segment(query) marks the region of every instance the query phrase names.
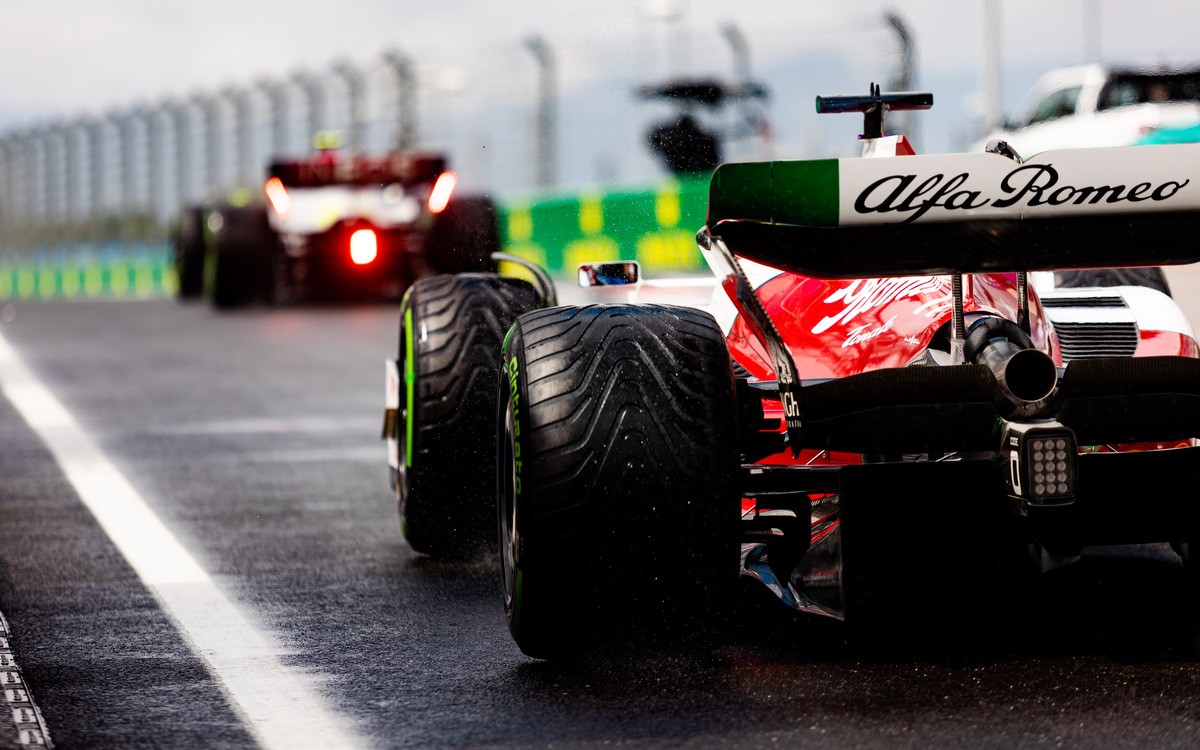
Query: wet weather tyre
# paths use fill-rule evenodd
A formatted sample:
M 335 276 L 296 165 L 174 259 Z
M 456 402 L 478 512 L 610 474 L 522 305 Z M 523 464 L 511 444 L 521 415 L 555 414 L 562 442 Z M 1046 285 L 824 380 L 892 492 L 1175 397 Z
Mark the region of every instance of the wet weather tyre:
M 1196 556 L 1200 548 L 1200 532 L 1194 519 L 1186 526 L 1187 531 L 1181 541 L 1175 545 L 1175 550 L 1181 558 L 1184 570 L 1187 599 L 1187 610 L 1193 618 L 1200 618 L 1200 559 Z
M 600 653 L 639 653 L 645 649 L 705 651 L 722 643 L 739 576 L 734 380 L 724 337 L 712 316 L 698 309 L 660 305 L 593 305 L 547 309 L 520 316 L 505 342 L 498 496 L 503 598 L 510 631 L 524 654 L 543 659 L 586 659 Z
M 417 281 L 410 287 L 402 301 L 399 370 L 403 381 L 411 381 L 411 387 L 402 386 L 400 415 L 395 436 L 399 447 L 399 467 L 392 479 L 398 500 L 403 537 L 415 551 L 441 558 L 466 558 L 496 545 L 495 507 L 497 383 L 503 337 L 518 315 L 536 308 L 541 299 L 532 285 L 523 280 L 482 273 L 432 276 Z
M 270 226 L 265 208 L 257 206 L 223 208 L 219 210 L 218 227 L 214 234 L 213 243 L 211 294 L 213 306 L 226 310 L 259 302 L 270 302 L 273 298 L 273 265 L 279 240 Z
M 171 239 L 174 266 L 178 283 L 176 294 L 178 299 L 196 299 L 203 295 L 203 270 L 205 253 L 204 222 L 204 209 L 198 206 L 188 206 L 181 211 L 173 228 Z
M 439 273 L 490 272 L 496 270 L 496 263 L 491 258 L 492 254 L 502 249 L 498 216 L 494 203 L 485 196 L 463 196 L 454 198 L 442 212 L 438 214 L 425 243 L 428 265 Z

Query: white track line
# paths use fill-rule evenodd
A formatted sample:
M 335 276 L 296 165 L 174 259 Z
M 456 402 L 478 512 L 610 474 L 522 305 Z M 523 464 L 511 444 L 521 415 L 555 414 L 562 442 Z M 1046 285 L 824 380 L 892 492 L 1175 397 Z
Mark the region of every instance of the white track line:
M 39 382 L 0 335 L 0 389 L 49 448 L 79 496 L 145 584 L 153 592 L 222 689 L 248 729 L 264 748 L 290 750 L 301 747 L 356 748 L 366 745 L 317 699 L 321 677 L 284 666 L 278 657 L 289 652 L 279 646 L 228 598 L 150 509 L 138 493 L 90 439 L 60 402 Z

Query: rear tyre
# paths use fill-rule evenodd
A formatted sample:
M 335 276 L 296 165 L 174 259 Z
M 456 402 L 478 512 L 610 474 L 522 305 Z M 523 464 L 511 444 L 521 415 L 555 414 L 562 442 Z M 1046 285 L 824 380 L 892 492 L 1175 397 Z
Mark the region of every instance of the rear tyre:
M 244 306 L 258 302 L 272 302 L 274 294 L 273 272 L 278 238 L 269 225 L 266 209 L 261 206 L 225 207 L 218 210 L 213 242 L 212 301 L 215 307 L 226 309 Z
M 1181 541 L 1174 546 L 1182 561 L 1185 577 L 1185 583 L 1187 590 L 1189 609 L 1193 615 L 1200 615 L 1200 559 L 1197 559 L 1198 543 L 1200 536 L 1193 522 L 1192 527 Z
M 427 264 L 438 273 L 491 272 L 496 271 L 496 262 L 491 259 L 492 254 L 500 251 L 502 247 L 498 217 L 494 203 L 485 196 L 464 196 L 454 198 L 442 213 L 438 214 L 426 240 Z
M 203 272 L 205 252 L 204 229 L 204 208 L 199 206 L 188 206 L 181 211 L 173 228 L 171 239 L 173 260 L 178 282 L 177 299 L 197 299 L 203 295 Z
M 647 648 L 690 651 L 711 649 L 723 640 L 740 574 L 738 532 L 740 505 L 735 486 L 736 468 L 734 379 L 723 335 L 712 316 L 698 309 L 667 306 L 596 305 L 552 308 L 521 316 L 504 342 L 498 515 L 504 605 L 511 633 L 524 654 L 543 659 L 584 659 L 609 646 L 607 653 L 635 653 Z
M 403 535 L 413 550 L 440 558 L 466 558 L 495 543 L 494 510 L 497 394 L 496 389 L 503 337 L 518 315 L 537 307 L 541 298 L 527 281 L 487 274 L 429 276 L 414 283 L 406 293 L 401 307 L 400 376 L 412 386 L 402 386 L 401 413 L 395 436 L 399 446 L 400 465 L 391 479 L 397 494 Z

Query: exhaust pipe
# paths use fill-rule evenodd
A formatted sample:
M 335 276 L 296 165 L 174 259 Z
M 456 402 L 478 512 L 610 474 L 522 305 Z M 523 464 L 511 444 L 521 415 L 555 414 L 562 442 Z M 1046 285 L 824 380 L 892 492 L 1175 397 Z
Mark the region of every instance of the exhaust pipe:
M 1026 406 L 1044 399 L 1052 394 L 1057 384 L 1057 369 L 1052 359 L 1042 351 L 1035 349 L 1028 334 L 1013 321 L 996 317 L 984 317 L 972 323 L 964 343 L 964 354 L 967 361 L 988 366 L 993 373 L 1005 396 L 1016 406 Z

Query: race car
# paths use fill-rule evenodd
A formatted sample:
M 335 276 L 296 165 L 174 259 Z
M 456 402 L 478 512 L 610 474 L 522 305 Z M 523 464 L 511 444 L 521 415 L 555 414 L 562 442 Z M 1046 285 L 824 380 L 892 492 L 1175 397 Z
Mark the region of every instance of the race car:
M 1198 506 L 1191 492 L 1200 478 L 1200 353 L 1194 329 L 1166 289 L 1142 283 L 1136 269 L 1200 261 L 1200 144 L 1058 150 L 1022 161 L 998 143 L 988 152 L 916 156 L 905 138 L 881 133 L 884 110 L 928 108 L 933 95 L 917 92 L 883 93 L 874 84 L 867 96 L 817 97 L 817 112 L 863 112 L 862 156 L 854 158 L 721 164 L 711 177 L 707 218 L 696 239 L 721 296 L 708 308 L 647 302 L 562 305 L 532 285 L 490 276 L 444 277 L 415 284 L 403 308 L 400 357 L 389 361 L 385 428 L 404 530 L 414 549 L 432 554 L 486 549 L 486 517 L 496 514 L 502 598 L 510 632 L 525 655 L 559 661 L 648 649 L 711 649 L 724 643 L 747 584 L 790 612 L 823 617 L 859 643 L 944 615 L 935 605 L 950 591 L 1000 598 L 1032 575 L 1077 562 L 1088 547 L 1169 542 L 1196 589 Z M 449 376 L 459 342 L 485 340 L 470 378 Z M 466 446 L 447 425 L 478 409 L 478 432 Z M 470 403 L 448 386 L 470 380 L 479 389 Z M 489 400 L 484 390 L 499 371 L 499 389 Z M 474 323 L 453 314 L 470 308 Z
M 209 297 L 217 308 L 230 308 L 255 303 L 280 303 L 326 299 L 398 299 L 413 280 L 432 274 L 495 270 L 491 255 L 502 247 L 495 204 L 486 195 L 466 195 L 457 189 L 457 176 L 442 155 L 429 152 L 401 151 L 378 156 L 343 156 L 327 147 L 303 159 L 271 162 L 261 197 L 235 192 L 229 199 L 213 205 L 187 208 L 181 214 L 173 242 L 180 298 Z

